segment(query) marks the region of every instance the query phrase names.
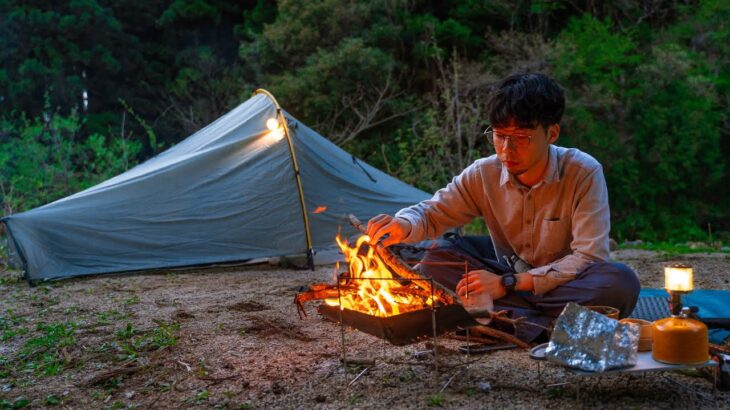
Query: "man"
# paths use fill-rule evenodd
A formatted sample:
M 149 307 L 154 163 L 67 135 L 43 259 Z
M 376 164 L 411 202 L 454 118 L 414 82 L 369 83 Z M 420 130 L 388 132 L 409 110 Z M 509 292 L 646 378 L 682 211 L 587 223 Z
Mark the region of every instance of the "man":
M 490 234 L 487 242 L 460 237 L 450 249 L 433 250 L 426 260 L 468 261 L 470 272 L 464 276 L 463 268 L 423 264 L 422 269 L 440 283 L 455 290 L 459 295 L 494 301 L 495 308 L 511 310 L 513 317 L 525 317 L 530 321 L 546 326 L 558 315 L 569 301 L 585 305 L 608 305 L 619 309 L 621 317 L 629 315 L 635 306 L 640 286 L 635 273 L 623 264 L 608 262 L 610 219 L 607 189 L 601 166 L 594 158 L 576 149 L 554 146 L 560 135 L 560 124 L 565 104 L 564 92 L 553 79 L 538 73 L 511 75 L 500 82 L 491 96 L 487 107 L 490 126 L 485 133 L 497 154 L 476 161 L 430 199 L 400 211 L 393 217 L 381 214 L 368 222 L 368 234 L 374 243 L 380 240 L 387 246 L 403 242 L 411 243 L 435 238 L 450 229 L 461 226 L 480 216 L 484 218 Z M 526 341 L 533 341 L 543 329 L 535 326 L 516 329 L 516 335 Z M 497 263 L 508 259 L 513 268 L 500 269 Z

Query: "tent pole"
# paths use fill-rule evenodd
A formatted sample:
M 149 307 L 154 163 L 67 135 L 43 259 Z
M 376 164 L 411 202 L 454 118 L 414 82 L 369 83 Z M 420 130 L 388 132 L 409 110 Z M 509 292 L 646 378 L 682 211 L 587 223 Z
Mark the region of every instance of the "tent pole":
M 314 271 L 313 250 L 310 228 L 303 191 L 298 164 L 292 140 L 290 136 L 288 125 L 284 116 L 281 108 L 274 96 L 268 91 L 264 89 L 257 89 L 252 95 L 263 94 L 269 98 L 273 103 L 275 105 L 277 118 L 282 126 L 286 137 L 294 170 L 301 208 L 305 230 L 307 247 L 307 264 L 309 269 Z

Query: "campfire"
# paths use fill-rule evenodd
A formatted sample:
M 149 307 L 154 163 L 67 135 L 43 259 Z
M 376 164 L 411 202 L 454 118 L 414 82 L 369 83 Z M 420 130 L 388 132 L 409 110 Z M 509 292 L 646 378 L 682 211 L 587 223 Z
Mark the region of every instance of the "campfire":
M 298 294 L 295 301 L 301 316 L 306 316 L 303 303 L 316 300 L 324 301 L 318 308 L 319 313 L 331 320 L 349 325 L 365 332 L 387 340 L 396 345 L 412 343 L 426 337 L 452 330 L 459 326 L 471 326 L 475 324 L 472 318 L 457 301 L 454 293 L 428 278 L 423 277 L 398 256 L 380 244 L 369 244 L 370 238 L 364 234 L 357 238 L 354 247 L 338 236 L 336 240 L 345 257 L 349 271 L 336 275 L 336 284 L 314 284 L 307 290 Z M 361 223 L 355 218 L 351 217 L 352 224 L 364 233 Z
M 387 317 L 425 308 L 439 302 L 444 303 L 434 294 L 419 287 L 411 281 L 400 279 L 392 274 L 385 263 L 377 256 L 373 247 L 369 245 L 370 238 L 366 235 L 362 235 L 357 240 L 355 246 L 350 246 L 347 241 L 342 239 L 338 236 L 336 240 L 349 266 L 349 272 L 340 276 L 340 294 L 335 298 L 328 298 L 324 300 L 325 304 L 380 317 Z M 342 288 L 348 290 L 343 293 Z

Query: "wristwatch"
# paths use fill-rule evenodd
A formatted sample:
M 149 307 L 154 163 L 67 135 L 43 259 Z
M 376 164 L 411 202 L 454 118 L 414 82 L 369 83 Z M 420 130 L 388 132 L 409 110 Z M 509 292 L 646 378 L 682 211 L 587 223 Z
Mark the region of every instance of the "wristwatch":
M 506 292 L 510 292 L 514 291 L 517 284 L 517 279 L 515 275 L 513 274 L 504 274 L 501 278 L 501 283 L 503 287 L 508 291 Z

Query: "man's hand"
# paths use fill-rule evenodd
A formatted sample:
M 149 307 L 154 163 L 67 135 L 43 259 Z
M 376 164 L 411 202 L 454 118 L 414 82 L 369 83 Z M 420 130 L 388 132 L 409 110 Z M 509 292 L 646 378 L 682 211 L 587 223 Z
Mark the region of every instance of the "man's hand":
M 395 218 L 389 215 L 384 214 L 380 214 L 369 220 L 367 228 L 367 234 L 371 239 L 370 243 L 375 244 L 385 235 L 390 235 L 382 241 L 382 245 L 386 247 L 395 244 L 400 243 L 403 239 L 407 237 L 411 230 L 411 225 L 407 220 L 399 218 Z
M 501 283 L 501 276 L 485 270 L 476 270 L 464 275 L 456 287 L 457 294 L 462 298 L 466 296 L 467 292 L 467 283 L 469 295 L 477 296 L 482 293 L 488 293 L 494 301 L 505 296 L 507 292 L 503 285 Z

